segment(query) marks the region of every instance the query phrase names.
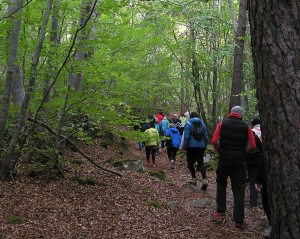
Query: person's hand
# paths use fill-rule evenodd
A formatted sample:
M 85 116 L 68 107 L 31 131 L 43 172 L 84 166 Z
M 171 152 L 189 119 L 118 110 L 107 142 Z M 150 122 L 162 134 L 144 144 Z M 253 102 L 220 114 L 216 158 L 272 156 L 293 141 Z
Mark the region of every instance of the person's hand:
M 255 188 L 259 193 L 261 190 L 261 185 L 259 184 L 255 184 Z

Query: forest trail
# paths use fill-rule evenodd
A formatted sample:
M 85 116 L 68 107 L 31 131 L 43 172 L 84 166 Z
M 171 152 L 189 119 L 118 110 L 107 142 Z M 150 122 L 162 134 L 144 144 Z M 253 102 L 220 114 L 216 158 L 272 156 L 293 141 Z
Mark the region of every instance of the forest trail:
M 59 178 L 47 184 L 38 178 L 34 179 L 29 177 L 25 173 L 20 177 L 16 178 L 14 183 L 0 183 L 0 238 L 133 238 L 165 239 L 174 238 L 261 238 L 266 223 L 262 210 L 252 212 L 246 208 L 245 229 L 241 232 L 234 231 L 234 224 L 231 220 L 232 210 L 232 193 L 228 187 L 228 209 L 225 224 L 217 224 L 210 222 L 210 215 L 215 205 L 215 172 L 208 172 L 209 187 L 206 192 L 200 190 L 201 184 L 194 187 L 186 183 L 191 178 L 183 155 L 178 153 L 176 169 L 172 170 L 165 151 L 161 149 L 160 153 L 157 157 L 157 168 L 147 168 L 141 173 L 126 170 L 122 171 L 123 177 L 111 174 L 93 166 L 78 153 L 68 150 L 67 155 L 70 161 L 76 159 L 84 160 L 85 164 L 79 165 L 69 164 L 65 178 Z M 100 146 L 101 140 L 97 138 L 92 145 L 79 145 L 83 150 L 91 155 L 98 163 L 115 170 L 111 165 L 105 162 L 112 158 L 120 158 L 141 159 L 145 164 L 145 151 L 139 151 L 136 143 L 130 143 L 128 149 L 121 156 L 115 146 L 104 149 Z M 96 180 L 100 183 L 96 186 L 80 185 L 72 179 L 76 176 L 83 176 Z M 169 180 L 160 180 L 152 176 L 154 172 L 163 172 Z

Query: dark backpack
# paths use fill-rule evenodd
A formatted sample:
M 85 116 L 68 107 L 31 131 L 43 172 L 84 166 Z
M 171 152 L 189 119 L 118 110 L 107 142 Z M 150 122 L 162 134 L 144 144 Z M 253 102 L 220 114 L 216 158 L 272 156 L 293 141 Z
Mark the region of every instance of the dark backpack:
M 194 128 L 192 132 L 191 133 L 192 136 L 195 140 L 200 141 L 202 140 L 204 135 L 204 131 L 202 125 L 203 124 L 197 124 L 193 123 Z

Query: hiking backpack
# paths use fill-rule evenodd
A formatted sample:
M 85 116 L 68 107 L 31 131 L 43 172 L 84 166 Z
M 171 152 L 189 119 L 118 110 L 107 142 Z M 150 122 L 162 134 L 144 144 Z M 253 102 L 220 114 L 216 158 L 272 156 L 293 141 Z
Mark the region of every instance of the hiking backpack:
M 203 124 L 199 124 L 193 123 L 194 128 L 191 135 L 192 135 L 194 139 L 200 141 L 202 140 L 204 135 L 204 131 L 202 125 Z

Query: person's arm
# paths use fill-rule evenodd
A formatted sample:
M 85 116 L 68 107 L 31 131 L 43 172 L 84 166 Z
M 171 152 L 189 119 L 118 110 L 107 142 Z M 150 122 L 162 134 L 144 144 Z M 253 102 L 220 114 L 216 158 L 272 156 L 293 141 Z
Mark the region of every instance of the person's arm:
M 212 139 L 212 143 L 215 148 L 217 152 L 219 152 L 220 146 L 220 136 L 222 124 L 222 122 L 220 122 L 217 126 Z
M 255 188 L 259 193 L 261 190 L 261 184 L 256 184 L 255 182 Z

